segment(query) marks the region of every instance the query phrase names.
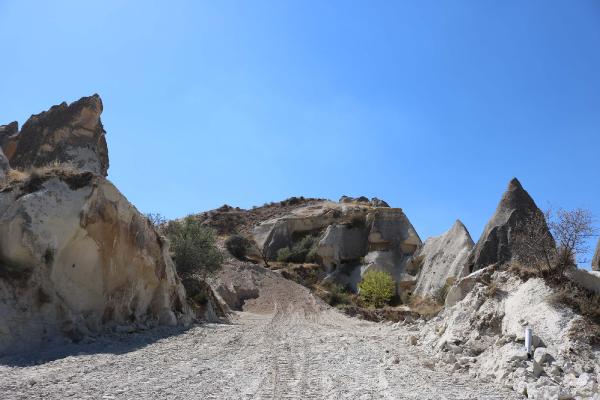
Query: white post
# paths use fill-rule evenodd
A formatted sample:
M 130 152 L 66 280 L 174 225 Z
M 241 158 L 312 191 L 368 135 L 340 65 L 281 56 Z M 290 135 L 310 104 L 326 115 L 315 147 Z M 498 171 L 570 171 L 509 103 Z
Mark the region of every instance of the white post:
M 532 336 L 533 336 L 532 332 L 532 328 L 528 327 L 526 327 L 524 337 L 525 335 L 525 347 L 528 355 L 531 356 L 532 354 Z

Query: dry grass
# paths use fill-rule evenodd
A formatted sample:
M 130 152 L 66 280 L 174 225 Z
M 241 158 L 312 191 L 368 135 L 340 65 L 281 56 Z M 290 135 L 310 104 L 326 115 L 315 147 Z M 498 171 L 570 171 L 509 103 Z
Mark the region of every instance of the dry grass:
M 84 186 L 89 183 L 93 175 L 91 172 L 81 171 L 71 163 L 56 162 L 40 167 L 35 167 L 23 170 L 12 169 L 8 171 L 6 181 L 3 186 L 8 189 L 12 186 L 19 186 L 24 192 L 29 193 L 38 190 L 42 183 L 54 177 L 57 177 L 67 183 L 71 189 L 77 189 Z
M 409 304 L 411 311 L 415 312 L 424 318 L 427 319 L 433 318 L 435 316 L 443 309 L 443 305 L 438 302 L 433 298 L 430 297 L 412 296 L 410 300 Z

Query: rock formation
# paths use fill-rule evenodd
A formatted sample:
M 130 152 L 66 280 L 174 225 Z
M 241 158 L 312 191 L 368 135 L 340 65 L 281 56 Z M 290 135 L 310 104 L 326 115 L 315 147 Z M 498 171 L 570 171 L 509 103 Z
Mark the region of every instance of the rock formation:
M 599 240 L 596 248 L 594 256 L 592 262 L 592 270 L 595 271 L 600 271 L 600 240 Z
M 263 222 L 254 229 L 254 239 L 267 258 L 275 259 L 280 249 L 293 246 L 303 238 L 309 235 L 318 239 L 315 251 L 320 261 L 326 268 L 329 275 L 328 279 L 356 290 L 362 276 L 370 269 L 376 269 L 388 272 L 395 278 L 399 289 L 414 285 L 415 277 L 406 275 L 408 266 L 410 258 L 421 244 L 420 238 L 410 222 L 401 209 L 395 208 L 373 206 L 370 202 L 357 201 L 334 203 L 327 200 L 312 205 L 295 209 L 290 214 Z M 407 286 L 403 282 L 409 282 Z
M 474 245 L 470 235 L 466 228 L 458 219 L 449 231 L 440 236 L 427 239 L 424 244 L 417 252 L 414 256 L 414 262 L 419 270 L 418 280 L 413 294 L 424 297 L 433 297 L 446 285 L 450 284 L 455 280 L 463 277 L 467 275 L 466 260 Z
M 464 278 L 454 288 L 461 286 L 465 293 L 460 300 L 447 303 L 445 309 L 419 329 L 421 336 L 420 344 L 425 352 L 437 355 L 440 362 L 436 365 L 436 370 L 467 371 L 471 374 L 495 380 L 530 398 L 591 398 L 598 393 L 599 367 L 597 362 L 600 352 L 593 344 L 593 337 L 582 332 L 593 332 L 596 328 L 568 307 L 558 307 L 550 301 L 557 292 L 540 278 L 531 278 L 525 282 L 508 271 L 497 271 L 491 266 L 475 272 Z M 533 357 L 529 357 L 524 347 L 524 332 L 526 327 L 532 328 L 533 337 Z
M 4 128 L 6 133 L 0 129 L 0 143 L 5 154 L 8 158 L 12 168 L 21 170 L 33 167 L 40 167 L 54 163 L 66 163 L 71 164 L 79 170 L 92 172 L 97 175 L 106 176 L 109 165 L 108 152 L 103 126 L 100 120 L 100 115 L 104 109 L 99 95 L 87 96 L 70 104 L 64 103 L 52 107 L 47 111 L 31 116 L 22 127 L 21 131 L 15 135 L 16 123 L 7 126 L 11 129 Z
M 510 182 L 506 192 L 504 194 L 494 214 L 485 227 L 483 232 L 475 247 L 468 258 L 467 263 L 470 272 L 478 270 L 492 264 L 509 262 L 513 258 L 514 233 L 518 225 L 525 223 L 533 215 L 541 212 L 531 197 L 523 188 L 518 180 L 514 178 Z
M 109 162 L 101 157 L 87 160 L 78 156 L 95 154 L 91 146 L 88 153 L 77 151 L 79 144 L 91 142 L 93 133 L 106 151 L 101 123 L 98 117 L 101 110 L 100 97 L 94 96 L 83 99 L 68 106 L 63 104 L 30 119 L 24 126 L 15 152 L 11 156 L 27 172 L 13 173 L 5 181 L 0 192 L 0 353 L 64 335 L 76 340 L 89 333 L 121 326 L 137 327 L 165 324 L 187 323 L 192 317 L 185 298 L 185 293 L 169 255 L 167 246 L 145 217 L 104 177 Z M 72 165 L 54 164 L 50 155 L 56 156 L 59 161 L 73 161 Z M 50 164 L 42 168 L 31 168 L 45 163 Z
M 343 195 L 339 200 L 339 203 L 361 203 L 370 205 L 374 207 L 389 207 L 388 203 L 383 200 L 373 197 L 370 201 L 366 196 L 362 196 L 355 198 Z

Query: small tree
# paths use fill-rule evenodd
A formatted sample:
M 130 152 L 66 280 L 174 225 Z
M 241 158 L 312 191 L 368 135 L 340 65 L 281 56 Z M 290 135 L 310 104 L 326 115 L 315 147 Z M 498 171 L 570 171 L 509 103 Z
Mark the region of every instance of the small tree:
M 167 222 L 166 218 L 159 213 L 147 213 L 146 216 L 151 224 L 155 229 L 160 231 L 160 230 Z
M 589 250 L 586 240 L 595 234 L 596 230 L 593 226 L 593 216 L 590 210 L 579 208 L 572 210 L 559 209 L 549 224 L 551 231 L 557 243 L 558 249 L 556 264 L 556 270 L 561 276 L 567 268 L 576 264 L 578 257 Z
M 372 270 L 365 274 L 359 286 L 360 291 L 359 294 L 362 301 L 368 305 L 376 308 L 380 308 L 389 303 L 394 294 L 395 284 L 393 278 L 388 272 Z
M 252 245 L 251 241 L 240 235 L 236 234 L 231 236 L 225 241 L 225 245 L 230 254 L 236 258 L 240 260 L 245 260 L 248 252 L 251 249 Z
M 548 210 L 543 213 L 539 211 L 531 214 L 517 225 L 514 232 L 513 249 L 513 257 L 523 265 L 533 268 L 543 275 L 554 268 L 556 257 L 556 245 L 554 239 L 551 235 L 547 221 L 550 221 L 552 217 L 552 211 Z
M 542 275 L 558 277 L 562 277 L 567 268 L 576 264 L 577 257 L 588 251 L 586 239 L 594 234 L 593 217 L 590 211 L 586 209 L 578 208 L 573 210 L 558 209 L 555 213 L 550 209 L 544 213 L 538 212 L 532 214 L 517 225 L 514 232 L 513 249 L 513 257 L 520 263 L 536 270 Z
M 214 230 L 208 227 L 202 225 L 200 221 L 192 216 L 188 216 L 182 220 L 178 220 L 170 221 L 164 225 L 164 233 L 170 241 L 172 257 L 178 272 L 183 276 L 189 276 L 193 274 L 199 274 L 203 279 L 208 275 L 215 272 L 220 269 L 223 260 L 223 256 L 216 245 L 217 236 Z

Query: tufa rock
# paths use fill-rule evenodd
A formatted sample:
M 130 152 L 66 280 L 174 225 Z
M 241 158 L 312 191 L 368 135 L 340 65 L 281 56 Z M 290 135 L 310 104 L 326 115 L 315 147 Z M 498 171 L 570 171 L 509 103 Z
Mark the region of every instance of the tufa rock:
M 138 212 L 112 184 L 102 177 L 86 172 L 66 174 L 57 171 L 12 185 L 0 193 L 0 322 L 0 352 L 25 347 L 34 342 L 41 342 L 61 334 L 74 338 L 115 325 L 142 324 L 175 324 L 189 320 L 190 312 L 186 302 L 185 291 L 176 274 L 167 246 L 144 216 Z
M 275 259 L 279 250 L 286 247 L 291 248 L 307 236 L 315 237 L 317 244 L 314 249 L 319 262 L 324 266 L 328 275 L 325 279 L 352 288 L 356 290 L 363 275 L 370 269 L 376 269 L 388 272 L 394 277 L 399 289 L 414 286 L 415 277 L 409 274 L 409 261 L 412 255 L 421 244 L 419 236 L 402 210 L 397 208 L 376 207 L 364 202 L 347 202 L 337 203 L 323 201 L 311 205 L 295 209 L 290 214 L 263 222 L 255 228 L 253 234 L 255 242 L 268 259 Z
M 469 256 L 467 262 L 469 272 L 475 271 L 496 263 L 501 264 L 511 261 L 513 254 L 513 248 L 514 233 L 517 226 L 525 221 L 534 214 L 542 214 L 531 197 L 523 188 L 517 179 L 513 178 L 510 182 L 506 192 L 504 194 L 494 214 L 487 224 L 482 234 L 475 247 Z
M 105 138 L 105 133 L 100 118 L 103 108 L 102 102 L 98 94 L 92 96 L 83 98 L 70 104 L 64 103 L 52 107 L 47 111 L 31 116 L 25 123 L 19 133 L 3 141 L 2 147 L 13 168 L 24 170 L 31 168 L 44 166 L 55 163 L 68 163 L 83 171 L 87 171 L 106 177 L 109 165 L 107 144 Z
M 4 154 L 0 148 L 0 182 L 3 183 L 5 182 L 7 175 L 10 169 L 10 167 L 8 159 Z
M 600 271 L 600 240 L 599 240 L 596 248 L 594 256 L 592 262 L 592 270 L 595 271 Z
M 15 135 L 16 125 L 2 130 L 8 137 L 6 144 L 15 143 L 14 148 L 4 147 L 13 166 L 26 170 L 32 167 L 46 167 L 18 173 L 8 181 L 3 179 L 0 195 L 0 353 L 18 351 L 62 336 L 77 341 L 90 334 L 108 329 L 128 331 L 160 324 L 188 324 L 194 316 L 186 301 L 185 290 L 175 270 L 168 247 L 149 221 L 104 176 L 108 167 L 108 157 L 103 128 L 99 118 L 102 108 L 100 98 L 95 95 L 68 105 L 64 103 L 29 119 L 19 134 Z M 6 158 L 0 151 L 0 173 L 7 174 L 9 167 Z
M 12 122 L 7 125 L 0 125 L 0 145 L 4 143 L 7 139 L 14 135 L 18 132 L 18 122 L 14 121 L 15 122 Z
M 420 270 L 417 281 L 416 287 L 413 294 L 425 297 L 434 297 L 443 287 L 452 282 L 467 275 L 466 260 L 474 245 L 470 235 L 466 228 L 458 219 L 449 231 L 440 236 L 427 239 L 424 244 L 414 255 L 414 262 Z

